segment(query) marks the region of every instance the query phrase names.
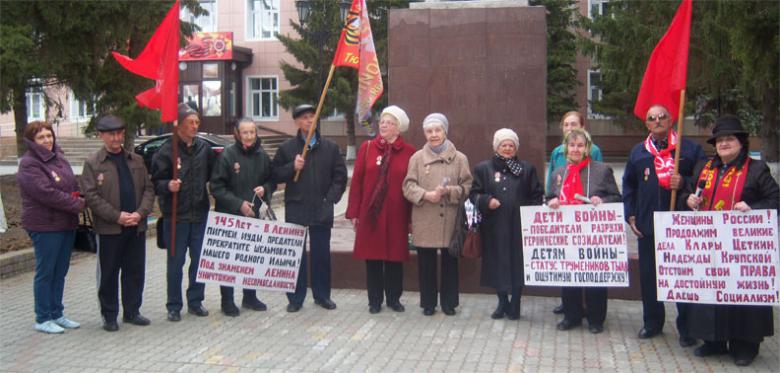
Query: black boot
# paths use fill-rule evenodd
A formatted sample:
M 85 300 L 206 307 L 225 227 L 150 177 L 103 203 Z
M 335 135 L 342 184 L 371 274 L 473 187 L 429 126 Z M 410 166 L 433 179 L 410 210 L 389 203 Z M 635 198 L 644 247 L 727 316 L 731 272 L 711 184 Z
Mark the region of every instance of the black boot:
M 234 317 L 239 316 L 240 312 L 239 308 L 236 306 L 232 298 L 227 299 L 223 296 L 221 303 L 221 308 L 223 313 L 227 316 Z
M 234 317 L 239 316 L 240 312 L 239 308 L 235 305 L 234 300 L 234 289 L 230 287 L 224 286 L 220 286 L 221 304 L 221 309 L 223 313 L 227 316 Z
M 491 319 L 500 319 L 504 318 L 508 308 L 509 304 L 508 296 L 506 292 L 497 292 L 498 300 L 498 304 L 496 309 L 491 315 Z
M 508 306 L 507 314 L 507 318 L 511 320 L 518 320 L 520 316 L 521 288 L 515 288 L 512 292 L 512 296 L 511 301 Z

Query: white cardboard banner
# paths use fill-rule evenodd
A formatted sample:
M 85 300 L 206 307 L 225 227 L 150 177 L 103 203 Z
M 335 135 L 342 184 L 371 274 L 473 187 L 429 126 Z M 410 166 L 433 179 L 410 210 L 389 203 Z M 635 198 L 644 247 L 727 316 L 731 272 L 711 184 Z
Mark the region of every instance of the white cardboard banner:
M 307 228 L 296 224 L 262 220 L 210 211 L 208 218 L 197 275 L 197 282 L 251 289 L 259 289 L 286 292 L 295 292 L 296 282 L 307 234 Z
M 629 287 L 627 243 L 622 203 L 606 203 L 598 206 L 588 205 L 566 205 L 554 210 L 546 206 L 521 206 L 521 217 L 525 284 L 534 286 L 595 287 Z
M 744 213 L 738 211 L 702 212 L 689 211 L 681 212 L 654 212 L 654 223 L 657 284 L 657 297 L 659 301 L 716 304 L 765 305 L 780 306 L 780 279 L 777 274 L 780 263 L 778 253 L 778 226 L 776 210 L 755 210 Z

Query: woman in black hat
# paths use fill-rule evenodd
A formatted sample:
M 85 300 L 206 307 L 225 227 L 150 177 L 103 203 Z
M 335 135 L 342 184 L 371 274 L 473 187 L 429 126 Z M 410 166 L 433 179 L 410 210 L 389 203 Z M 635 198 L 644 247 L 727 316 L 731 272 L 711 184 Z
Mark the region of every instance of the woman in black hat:
M 738 118 L 733 116 L 725 116 L 716 120 L 712 136 L 706 141 L 715 146 L 716 154 L 712 159 L 698 164 L 694 170 L 694 175 L 698 175 L 698 179 L 693 179 L 680 199 L 689 209 L 709 211 L 736 210 L 744 212 L 754 209 L 779 209 L 780 190 L 765 162 L 751 159 L 748 155 L 748 134 L 743 128 Z M 694 351 L 695 356 L 703 357 L 730 353 L 738 366 L 749 366 L 757 355 L 763 337 L 773 335 L 773 312 L 771 306 L 692 304 L 688 314 L 697 316 L 688 318 L 688 329 L 691 337 L 704 340 L 704 344 Z M 693 191 L 698 188 L 703 189 L 698 197 Z

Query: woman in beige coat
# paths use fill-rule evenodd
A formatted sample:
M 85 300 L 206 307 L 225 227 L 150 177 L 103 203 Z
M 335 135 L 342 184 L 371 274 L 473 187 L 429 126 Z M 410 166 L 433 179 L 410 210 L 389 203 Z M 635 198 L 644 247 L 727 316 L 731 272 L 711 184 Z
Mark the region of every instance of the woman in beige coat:
M 453 143 L 446 139 L 448 128 L 448 120 L 443 114 L 434 113 L 427 116 L 423 122 L 423 128 L 427 142 L 422 149 L 416 152 L 409 161 L 408 172 L 403 185 L 404 196 L 413 204 L 412 213 L 412 233 L 413 245 L 418 248 L 419 272 L 421 305 L 424 315 L 429 316 L 434 314 L 437 303 L 437 251 L 441 251 L 441 280 L 438 290 L 442 312 L 450 316 L 454 315 L 459 302 L 458 297 L 458 265 L 457 258 L 450 255 L 447 250 L 454 228 L 458 205 L 468 195 L 472 181 L 467 157 L 456 149 Z

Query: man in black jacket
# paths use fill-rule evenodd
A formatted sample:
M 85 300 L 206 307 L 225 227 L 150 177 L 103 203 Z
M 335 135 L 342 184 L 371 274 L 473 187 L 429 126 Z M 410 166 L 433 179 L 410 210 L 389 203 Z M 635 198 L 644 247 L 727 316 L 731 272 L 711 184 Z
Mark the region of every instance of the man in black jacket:
M 341 156 L 337 145 L 332 141 L 322 138 L 318 129 L 311 140 L 307 157 L 305 161 L 301 156 L 308 131 L 314 123 L 315 110 L 313 106 L 305 104 L 294 108 L 293 117 L 299 130 L 295 137 L 284 142 L 278 150 L 273 161 L 273 170 L 274 180 L 286 183 L 285 194 L 285 221 L 306 226 L 308 230 L 311 255 L 311 286 L 315 303 L 328 310 L 336 309 L 336 305 L 331 299 L 330 243 L 334 206 L 341 198 L 346 188 L 347 172 L 344 160 Z M 289 302 L 287 312 L 296 312 L 300 310 L 306 295 L 307 259 L 304 252 L 299 272 L 295 292 L 286 294 Z M 296 171 L 300 171 L 300 177 L 297 182 L 293 181 Z
M 172 154 L 172 141 L 166 141 L 154 156 L 152 163 L 152 179 L 165 222 L 163 226 L 163 236 L 169 251 L 174 248 L 174 256 L 167 254 L 167 299 L 168 321 L 181 321 L 180 312 L 183 306 L 181 288 L 185 257 L 188 247 L 191 262 L 188 271 L 189 282 L 187 290 L 188 312 L 197 316 L 207 316 L 208 312 L 203 306 L 205 284 L 196 282 L 196 278 L 210 203 L 206 187 L 216 158 L 209 144 L 197 136 L 200 120 L 196 111 L 186 104 L 180 104 L 178 108 L 178 121 L 177 132 L 179 139 L 179 150 L 178 159 L 174 162 Z M 178 192 L 177 208 L 176 235 L 175 245 L 171 244 L 171 229 L 172 199 L 174 192 Z M 179 174 L 177 179 L 173 179 L 173 167 L 177 167 Z
M 263 148 L 257 135 L 257 129 L 255 124 L 251 119 L 245 118 L 238 121 L 235 127 L 235 143 L 225 148 L 217 161 L 212 174 L 210 184 L 211 190 L 216 202 L 215 211 L 237 215 L 258 218 L 259 209 L 264 202 L 268 204 L 276 186 L 271 180 L 271 162 L 270 158 Z M 234 301 L 234 288 L 229 286 L 220 286 L 222 312 L 228 316 L 238 316 L 240 312 Z M 242 307 L 258 311 L 264 311 L 268 307 L 258 299 L 254 289 L 243 289 Z
M 678 134 L 673 130 L 674 119 L 663 105 L 653 105 L 648 109 L 645 122 L 649 134 L 646 140 L 634 146 L 629 155 L 623 176 L 622 189 L 626 221 L 638 239 L 640 286 L 643 305 L 643 325 L 638 334 L 639 339 L 652 338 L 662 332 L 665 321 L 665 308 L 663 303 L 657 300 L 657 287 L 653 216 L 655 211 L 669 211 L 672 190 L 681 189 L 692 176 L 694 166 L 698 161 L 706 159 L 705 153 L 698 144 L 685 138 L 678 142 Z M 696 340 L 690 337 L 687 332 L 687 304 L 677 302 L 676 306 L 678 311 L 676 322 L 679 334 L 679 342 L 682 347 L 688 347 L 696 344 Z M 673 172 L 675 146 L 681 146 L 681 155 L 677 172 Z

